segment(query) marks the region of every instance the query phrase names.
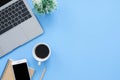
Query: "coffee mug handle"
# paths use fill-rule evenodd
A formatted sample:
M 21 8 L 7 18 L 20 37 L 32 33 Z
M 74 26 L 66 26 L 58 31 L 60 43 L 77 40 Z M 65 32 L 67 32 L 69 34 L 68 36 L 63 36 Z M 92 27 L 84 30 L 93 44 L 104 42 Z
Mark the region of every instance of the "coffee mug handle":
M 41 62 L 38 62 L 39 67 L 41 64 Z

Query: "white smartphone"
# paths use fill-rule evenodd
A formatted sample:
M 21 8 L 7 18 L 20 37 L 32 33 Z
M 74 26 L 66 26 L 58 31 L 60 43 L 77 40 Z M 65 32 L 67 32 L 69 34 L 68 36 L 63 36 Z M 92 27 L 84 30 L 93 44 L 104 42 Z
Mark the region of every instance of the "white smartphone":
M 21 59 L 23 60 L 13 61 L 12 64 L 14 74 L 15 80 L 30 80 L 29 69 L 28 71 L 27 60 L 25 59 Z

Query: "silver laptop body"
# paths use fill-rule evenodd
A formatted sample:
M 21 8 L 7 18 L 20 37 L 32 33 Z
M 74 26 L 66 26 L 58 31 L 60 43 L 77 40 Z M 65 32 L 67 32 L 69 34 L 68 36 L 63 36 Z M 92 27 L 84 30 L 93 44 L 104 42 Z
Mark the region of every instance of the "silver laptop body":
M 0 57 L 1 57 L 6 54 L 8 53 L 19 46 L 22 45 L 32 39 L 43 33 L 43 31 L 41 27 L 31 10 L 26 1 L 27 0 L 0 0 L 3 1 L 7 1 L 5 2 L 0 2 Z

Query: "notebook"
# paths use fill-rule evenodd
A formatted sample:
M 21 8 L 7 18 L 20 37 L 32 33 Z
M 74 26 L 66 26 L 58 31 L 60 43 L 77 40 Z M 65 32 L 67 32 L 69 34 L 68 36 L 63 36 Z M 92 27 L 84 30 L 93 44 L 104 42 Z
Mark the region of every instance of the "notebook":
M 12 65 L 12 60 L 8 60 L 7 64 L 4 71 L 2 76 L 1 79 L 2 80 L 14 80 L 14 74 L 12 70 L 12 67 L 11 63 Z M 34 69 L 30 68 L 29 69 L 30 77 L 31 79 L 34 73 Z

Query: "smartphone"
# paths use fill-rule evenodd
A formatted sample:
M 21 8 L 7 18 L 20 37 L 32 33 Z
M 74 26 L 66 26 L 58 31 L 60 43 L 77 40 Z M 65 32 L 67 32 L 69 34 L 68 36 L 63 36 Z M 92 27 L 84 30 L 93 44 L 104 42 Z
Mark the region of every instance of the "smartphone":
M 13 61 L 12 64 L 14 74 L 15 80 L 30 80 L 29 69 L 28 71 L 27 60 L 25 59 L 21 59 L 23 60 Z

